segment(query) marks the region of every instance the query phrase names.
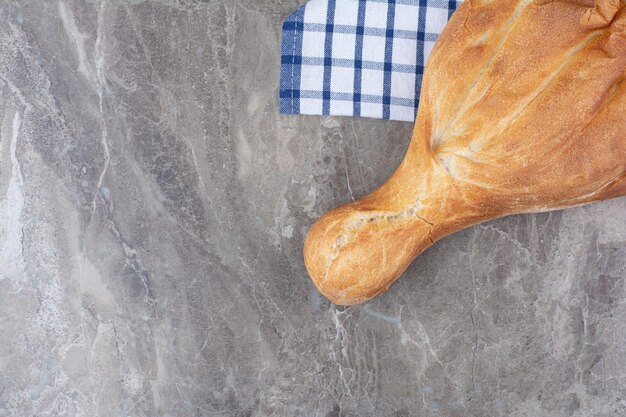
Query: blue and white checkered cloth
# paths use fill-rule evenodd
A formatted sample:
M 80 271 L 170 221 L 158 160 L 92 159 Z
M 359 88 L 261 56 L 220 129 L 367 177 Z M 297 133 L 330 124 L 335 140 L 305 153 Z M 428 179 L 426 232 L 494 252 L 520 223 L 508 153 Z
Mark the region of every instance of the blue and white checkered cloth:
M 457 0 L 311 0 L 288 17 L 283 25 L 280 85 L 280 112 L 286 114 L 335 115 L 358 116 L 409 121 L 414 121 L 418 105 L 419 94 L 425 62 L 436 40 L 450 17 L 461 1 Z

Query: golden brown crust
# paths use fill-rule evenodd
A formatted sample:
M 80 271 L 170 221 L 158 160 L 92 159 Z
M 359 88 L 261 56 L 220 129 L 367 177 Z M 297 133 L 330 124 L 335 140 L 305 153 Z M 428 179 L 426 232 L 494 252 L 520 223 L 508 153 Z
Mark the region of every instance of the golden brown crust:
M 502 0 L 466 0 L 455 13 L 437 43 L 427 63 L 414 133 L 405 159 L 387 182 L 362 200 L 331 210 L 314 224 L 307 237 L 304 250 L 305 264 L 315 284 L 324 295 L 337 304 L 360 303 L 386 290 L 402 273 L 416 256 L 437 240 L 460 229 L 498 217 L 519 213 L 546 211 L 626 195 L 626 48 L 626 2 L 615 0 L 508 1 Z

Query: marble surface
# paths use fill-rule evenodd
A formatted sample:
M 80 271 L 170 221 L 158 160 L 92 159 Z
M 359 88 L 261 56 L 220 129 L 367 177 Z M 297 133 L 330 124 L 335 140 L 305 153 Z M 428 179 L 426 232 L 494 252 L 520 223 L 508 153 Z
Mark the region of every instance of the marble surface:
M 0 416 L 360 416 L 626 416 L 626 198 L 558 212 L 506 218 L 462 231 L 440 242 L 421 255 L 389 292 L 362 306 L 339 308 L 322 298 L 306 276 L 301 251 L 306 230 L 326 209 L 364 195 L 386 179 L 402 158 L 412 128 L 411 124 L 362 119 L 280 116 L 277 110 L 280 22 L 299 2 L 294 0 L 1 1 L 0 12 Z

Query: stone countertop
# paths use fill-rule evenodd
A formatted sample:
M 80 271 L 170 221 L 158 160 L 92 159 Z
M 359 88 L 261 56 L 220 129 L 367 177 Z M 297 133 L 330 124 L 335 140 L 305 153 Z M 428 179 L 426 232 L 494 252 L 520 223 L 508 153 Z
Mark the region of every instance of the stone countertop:
M 563 211 L 512 217 L 473 227 L 442 240 L 422 255 L 387 293 L 361 306 L 340 309 L 321 297 L 307 277 L 301 253 L 305 233 L 315 219 L 333 206 L 361 197 L 383 182 L 399 163 L 409 141 L 412 124 L 365 119 L 281 116 L 276 108 L 281 20 L 299 4 L 297 0 L 9 1 L 0 2 L 0 415 L 4 417 L 43 416 L 478 416 L 626 416 L 626 198 Z

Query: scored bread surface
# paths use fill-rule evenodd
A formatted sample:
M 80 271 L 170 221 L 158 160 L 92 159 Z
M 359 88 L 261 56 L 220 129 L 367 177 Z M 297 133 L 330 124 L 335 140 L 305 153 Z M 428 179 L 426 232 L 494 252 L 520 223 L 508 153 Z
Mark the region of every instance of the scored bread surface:
M 615 0 L 510 1 L 500 0 L 482 1 L 466 0 L 454 14 L 435 45 L 426 66 L 414 132 L 404 160 L 385 184 L 361 200 L 330 210 L 313 225 L 305 241 L 304 256 L 306 267 L 317 288 L 334 303 L 346 305 L 360 303 L 386 290 L 404 271 L 416 256 L 442 237 L 469 226 L 511 214 L 548 211 L 626 195 L 626 53 L 626 2 Z

